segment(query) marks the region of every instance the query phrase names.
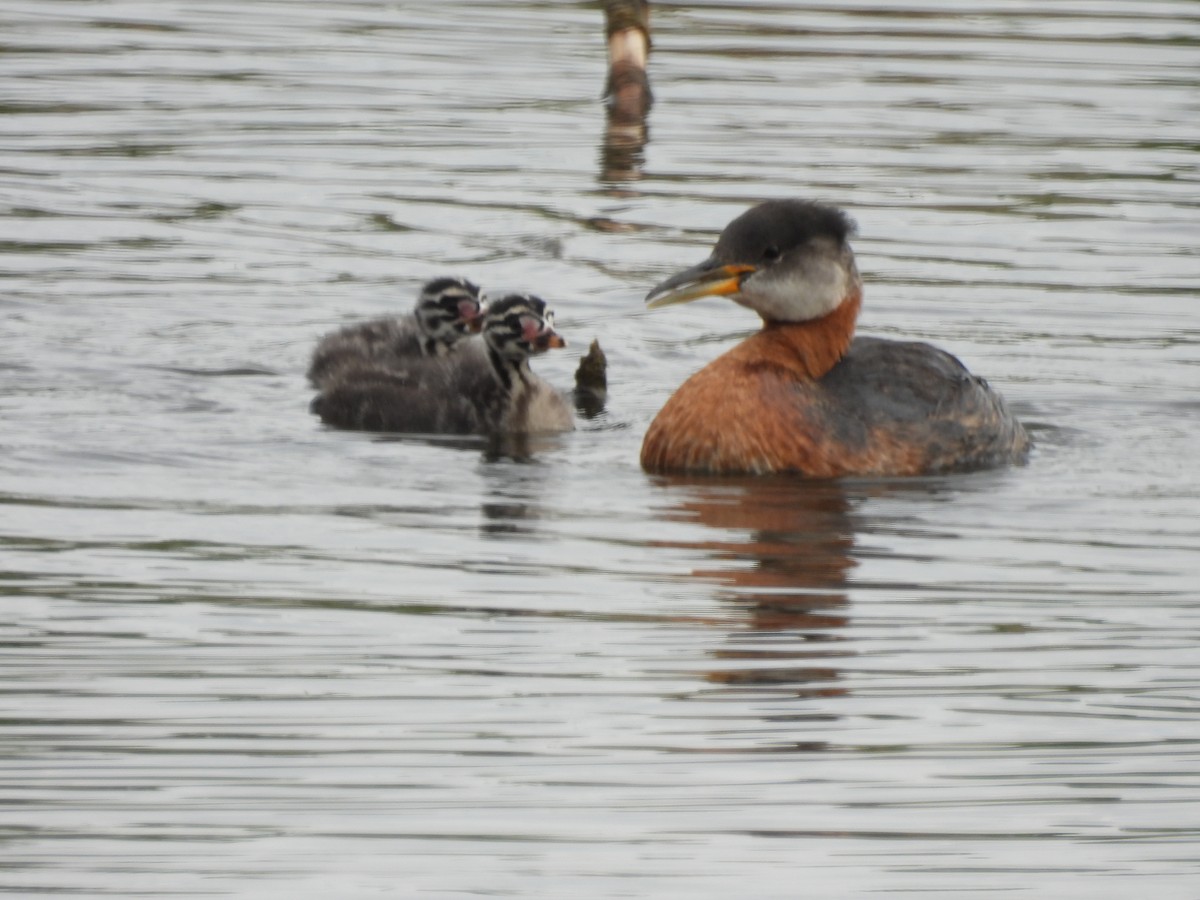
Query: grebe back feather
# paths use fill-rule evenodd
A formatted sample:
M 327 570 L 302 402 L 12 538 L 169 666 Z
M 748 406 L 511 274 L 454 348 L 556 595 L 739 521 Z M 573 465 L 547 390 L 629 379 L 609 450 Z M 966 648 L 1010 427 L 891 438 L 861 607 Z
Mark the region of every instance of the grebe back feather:
M 323 387 L 339 369 L 369 363 L 401 368 L 414 357 L 445 355 L 459 348 L 463 339 L 481 329 L 482 309 L 479 287 L 464 278 L 442 277 L 425 282 L 411 313 L 403 317 L 385 317 L 346 326 L 323 337 L 314 351 L 307 374 L 311 383 L 318 388 Z

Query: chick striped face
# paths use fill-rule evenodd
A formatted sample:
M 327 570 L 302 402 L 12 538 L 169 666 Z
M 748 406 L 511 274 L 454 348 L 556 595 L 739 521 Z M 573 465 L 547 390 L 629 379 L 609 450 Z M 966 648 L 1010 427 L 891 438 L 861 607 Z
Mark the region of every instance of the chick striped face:
M 549 349 L 565 347 L 567 342 L 553 329 L 553 313 L 542 299 L 530 294 L 510 294 L 488 304 L 483 319 L 483 336 L 489 346 L 503 358 L 520 361 Z
M 428 344 L 448 348 L 469 334 L 478 332 L 482 324 L 482 307 L 479 288 L 468 280 L 460 278 L 439 278 L 426 283 L 418 299 L 415 312 L 417 324 Z

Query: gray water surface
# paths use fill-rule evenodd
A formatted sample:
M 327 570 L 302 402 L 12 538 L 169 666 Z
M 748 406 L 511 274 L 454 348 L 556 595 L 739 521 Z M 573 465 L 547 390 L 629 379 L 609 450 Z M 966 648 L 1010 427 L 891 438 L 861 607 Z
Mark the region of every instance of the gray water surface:
M 0 798 L 0 892 L 24 896 L 834 897 L 863 895 L 1195 898 L 1200 895 L 1200 255 L 1200 7 L 1185 0 L 654 4 L 653 106 L 646 129 L 606 134 L 600 3 L 5 0 L 0 6 Z M 658 279 L 702 259 L 722 225 L 753 202 L 775 196 L 810 196 L 842 204 L 861 225 L 855 247 L 866 284 L 862 333 L 927 340 L 954 352 L 1004 394 L 1038 441 L 1028 466 L 967 476 L 891 481 L 666 479 L 642 474 L 636 456 L 647 423 L 677 384 L 756 326 L 748 312 L 715 299 L 649 314 L 641 298 Z M 308 412 L 304 367 L 317 337 L 339 324 L 408 308 L 424 278 L 450 273 L 547 296 L 572 347 L 538 359 L 536 369 L 564 388 L 586 343 L 598 336 L 611 361 L 607 412 L 514 458 L 491 459 L 475 445 L 324 431 Z

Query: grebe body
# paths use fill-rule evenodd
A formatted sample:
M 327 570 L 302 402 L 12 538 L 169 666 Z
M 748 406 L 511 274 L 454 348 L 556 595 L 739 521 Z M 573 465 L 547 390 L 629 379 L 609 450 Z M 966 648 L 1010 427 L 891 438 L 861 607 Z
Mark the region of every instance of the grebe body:
M 854 225 L 837 208 L 804 201 L 772 201 L 751 209 L 725 228 L 709 260 L 662 283 L 647 296 L 652 308 L 715 294 L 728 296 L 762 315 L 763 328 L 686 380 L 657 415 L 644 438 L 640 462 L 647 471 L 723 474 L 796 473 L 812 477 L 919 475 L 984 468 L 1020 461 L 1030 448 L 1028 436 L 999 396 L 951 355 L 927 344 L 853 336 L 863 292 L 848 240 Z
M 339 368 L 312 403 L 312 409 L 327 425 L 354 430 L 433 434 L 516 434 L 566 431 L 574 429 L 573 413 L 563 396 L 529 369 L 529 357 L 566 344 L 553 327 L 553 315 L 539 297 L 514 293 L 486 305 L 483 320 L 483 342 L 467 342 L 454 353 L 410 358 L 398 366 L 370 361 Z
M 428 281 L 422 288 L 413 311 L 407 316 L 381 318 L 346 326 L 323 337 L 314 351 L 307 374 L 310 382 L 320 389 L 342 368 L 372 364 L 387 368 L 405 367 L 413 358 L 443 356 L 458 349 L 466 337 L 479 331 L 482 323 L 482 307 L 479 287 L 464 278 L 443 277 Z

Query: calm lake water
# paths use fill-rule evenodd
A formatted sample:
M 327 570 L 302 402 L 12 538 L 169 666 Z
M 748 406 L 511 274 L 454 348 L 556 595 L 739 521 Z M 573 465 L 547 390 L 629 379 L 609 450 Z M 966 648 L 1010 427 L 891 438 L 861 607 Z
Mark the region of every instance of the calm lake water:
M 2 0 L 0 4 L 0 743 L 0 893 L 33 896 L 833 897 L 862 895 L 1197 898 L 1200 884 L 1200 5 L 1182 0 L 656 3 L 649 140 L 626 128 L 606 135 L 601 3 Z M 756 325 L 750 313 L 716 299 L 648 314 L 641 299 L 655 281 L 702 258 L 722 225 L 753 202 L 782 195 L 830 199 L 853 213 L 866 293 L 861 333 L 929 340 L 952 351 L 1002 391 L 1038 441 L 1027 467 L 906 482 L 664 479 L 641 473 L 636 455 L 648 421 L 678 383 Z M 319 335 L 344 322 L 409 308 L 423 279 L 449 272 L 551 298 L 570 346 L 535 367 L 564 388 L 586 343 L 598 336 L 611 361 L 608 411 L 517 459 L 487 459 L 478 446 L 325 431 L 307 411 L 306 358 Z

